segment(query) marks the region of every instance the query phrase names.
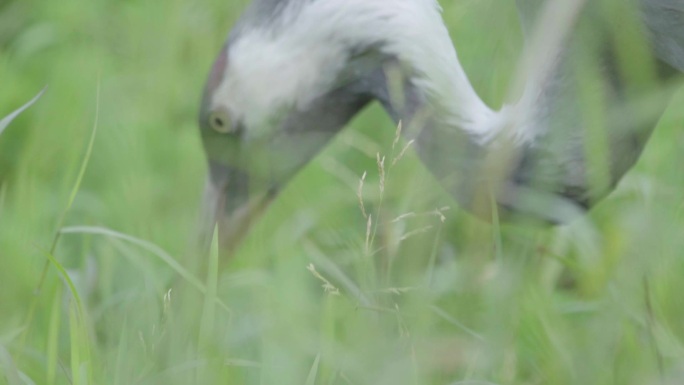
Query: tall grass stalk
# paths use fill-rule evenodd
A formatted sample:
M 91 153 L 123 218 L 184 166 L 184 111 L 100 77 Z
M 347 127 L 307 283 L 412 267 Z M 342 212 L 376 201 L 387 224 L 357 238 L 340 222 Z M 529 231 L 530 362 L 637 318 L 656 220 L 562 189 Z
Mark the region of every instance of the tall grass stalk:
M 79 169 L 78 175 L 71 190 L 66 206 L 58 219 L 52 242 L 47 255 L 52 256 L 55 254 L 60 237 L 62 228 L 79 190 L 88 165 L 90 161 L 99 123 L 100 107 L 100 81 L 98 80 L 97 85 L 95 105 L 95 115 L 91 133 L 82 162 Z M 32 301 L 24 323 L 26 333 L 30 330 L 40 295 L 50 264 L 55 264 L 56 260 L 53 263 L 49 258 L 44 264 L 42 271 L 34 292 L 34 297 Z M 42 93 L 33 99 L 35 101 Z M 82 309 L 80 305 L 78 309 Z M 74 289 L 74 295 L 76 294 Z

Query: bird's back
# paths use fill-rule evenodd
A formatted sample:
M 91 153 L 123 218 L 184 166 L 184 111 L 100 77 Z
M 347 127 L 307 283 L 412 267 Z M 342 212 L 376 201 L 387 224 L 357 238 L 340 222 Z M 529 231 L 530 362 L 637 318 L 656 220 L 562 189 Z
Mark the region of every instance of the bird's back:
M 628 2 L 600 0 L 587 2 L 556 61 L 556 66 L 544 84 L 533 108 L 534 121 L 542 133 L 522 156 L 522 161 L 514 176 L 515 182 L 523 186 L 536 185 L 543 189 L 556 190 L 559 194 L 588 207 L 607 194 L 639 158 L 669 99 L 669 92 L 663 92 L 665 82 L 684 69 L 684 0 L 640 0 L 637 8 L 631 8 Z M 534 38 L 533 33 L 545 0 L 517 0 L 524 31 L 528 38 Z M 649 108 L 642 107 L 655 100 Z

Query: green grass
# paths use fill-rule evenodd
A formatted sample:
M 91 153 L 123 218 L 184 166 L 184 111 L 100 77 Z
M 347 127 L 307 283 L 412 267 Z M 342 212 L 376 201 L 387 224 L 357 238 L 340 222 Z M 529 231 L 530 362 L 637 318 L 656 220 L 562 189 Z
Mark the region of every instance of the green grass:
M 684 156 L 683 93 L 679 92 L 639 162 L 613 193 L 584 219 L 562 228 L 485 224 L 469 216 L 438 188 L 411 151 L 390 169 L 391 160 L 405 142 L 392 149 L 395 127 L 377 106 L 366 111 L 295 179 L 251 233 L 225 271 L 218 272 L 215 252 L 198 272 L 198 257 L 191 252 L 205 168 L 195 121 L 200 91 L 210 64 L 245 1 L 169 1 L 163 5 L 149 1 L 17 0 L 0 4 L 0 117 L 9 114 L 49 84 L 44 97 L 10 124 L 0 137 L 0 384 L 376 384 L 678 384 L 684 376 Z M 478 92 L 492 105 L 502 104 L 522 41 L 512 1 L 486 0 L 445 4 L 445 15 L 462 61 Z M 384 192 L 380 193 L 376 153 L 386 155 Z M 372 223 L 362 214 L 357 195 L 359 179 L 365 171 L 362 198 Z

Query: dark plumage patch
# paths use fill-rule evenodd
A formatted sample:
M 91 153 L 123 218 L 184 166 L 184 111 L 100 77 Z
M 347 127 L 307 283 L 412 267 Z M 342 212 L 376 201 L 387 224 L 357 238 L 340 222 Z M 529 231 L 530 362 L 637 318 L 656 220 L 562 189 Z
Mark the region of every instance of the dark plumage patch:
M 206 85 L 205 92 L 207 94 L 212 94 L 219 86 L 223 79 L 228 61 L 227 54 L 227 46 L 225 44 L 218 57 L 215 61 L 213 65 Z
M 208 125 L 208 118 L 210 113 L 209 109 L 212 96 L 221 83 L 224 77 L 228 62 L 228 44 L 225 43 L 220 53 L 216 59 L 212 67 L 203 91 L 199 114 L 199 122 L 200 128 L 205 129 Z

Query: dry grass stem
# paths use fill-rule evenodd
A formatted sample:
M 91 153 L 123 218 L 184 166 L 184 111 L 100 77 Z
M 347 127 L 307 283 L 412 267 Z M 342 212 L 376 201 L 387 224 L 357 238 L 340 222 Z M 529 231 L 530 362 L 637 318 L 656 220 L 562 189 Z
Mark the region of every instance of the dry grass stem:
M 387 288 L 376 291 L 380 293 L 381 293 L 397 295 L 400 295 L 413 291 L 420 289 L 417 287 L 389 287 L 391 288 Z
M 396 223 L 401 221 L 405 219 L 412 218 L 417 216 L 417 214 L 413 212 L 409 212 L 401 215 L 397 217 L 388 223 Z
M 333 285 L 324 277 L 318 272 L 313 264 L 308 264 L 307 268 L 316 278 L 323 282 L 322 286 L 325 292 L 331 295 L 340 295 L 339 289 Z
M 416 140 L 410 140 L 402 149 L 398 155 L 393 159 L 391 166 L 393 166 L 404 156 L 406 152 L 412 145 L 415 141 Z
M 360 180 L 359 181 L 357 192 L 357 196 L 359 201 L 360 208 L 364 218 L 368 218 L 368 215 L 366 211 L 363 196 L 363 188 L 366 176 L 367 176 L 367 172 L 364 172 Z
M 429 225 L 431 226 L 426 226 L 409 232 L 403 235 L 399 240 L 399 241 L 403 241 L 407 239 L 416 235 L 423 234 L 434 228 L 434 226 Z
M 432 214 L 438 216 L 441 222 L 444 223 L 445 223 L 446 219 L 446 217 L 444 214 L 444 212 L 450 210 L 450 206 L 446 206 L 435 210 Z
M 402 130 L 402 121 L 400 120 L 397 126 L 397 127 L 394 140 L 392 144 L 392 149 L 394 150 L 396 145 L 399 141 L 401 136 Z
M 171 296 L 172 292 L 172 288 L 171 288 L 164 294 L 163 299 L 163 306 L 161 324 L 163 328 L 171 315 L 171 304 L 172 298 Z
M 437 216 L 442 223 L 446 222 L 446 217 L 443 212 L 450 210 L 450 207 L 446 206 L 445 207 L 439 208 L 432 211 L 419 213 L 411 212 L 406 213 L 399 216 L 387 223 L 397 223 L 401 221 L 406 219 L 413 218 L 421 216 Z
M 398 244 L 414 236 L 426 233 L 433 229 L 435 226 L 427 226 L 408 232 L 403 235 L 398 239 L 397 244 Z M 388 249 L 388 245 L 384 245 L 374 250 L 368 255 L 374 256 L 384 250 Z
M 385 180 L 385 169 L 384 165 L 385 161 L 385 156 L 380 157 L 380 153 L 376 153 L 376 157 L 379 173 L 380 178 L 379 183 L 380 192 L 384 194 Z
M 371 239 L 372 219 L 372 215 L 369 214 L 368 217 L 366 229 L 366 235 L 365 246 L 366 254 L 370 253 Z

